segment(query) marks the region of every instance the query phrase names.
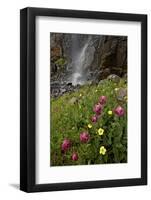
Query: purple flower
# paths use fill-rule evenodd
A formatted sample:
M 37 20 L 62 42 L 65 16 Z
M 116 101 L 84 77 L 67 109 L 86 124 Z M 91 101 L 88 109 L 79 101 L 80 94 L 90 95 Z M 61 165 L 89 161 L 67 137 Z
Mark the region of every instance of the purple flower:
M 88 132 L 84 132 L 80 134 L 80 140 L 81 142 L 86 143 L 89 141 L 90 137 L 89 133 Z
M 69 139 L 64 139 L 63 144 L 62 142 L 61 148 L 63 152 L 67 151 L 71 146 L 71 143 Z
M 99 101 L 99 103 L 103 105 L 104 104 L 107 102 L 107 97 L 105 96 L 100 96 Z
M 95 116 L 92 116 L 91 121 L 94 123 L 96 123 L 98 119 L 97 115 L 93 115 Z
M 120 106 L 118 106 L 114 111 L 116 115 L 118 115 L 120 117 L 124 115 L 125 113 L 124 108 L 123 108 Z
M 75 152 L 74 152 L 71 157 L 71 158 L 73 161 L 77 161 L 78 159 L 78 154 Z
M 102 110 L 102 105 L 100 104 L 96 104 L 93 109 L 94 112 L 98 115 L 100 115 Z

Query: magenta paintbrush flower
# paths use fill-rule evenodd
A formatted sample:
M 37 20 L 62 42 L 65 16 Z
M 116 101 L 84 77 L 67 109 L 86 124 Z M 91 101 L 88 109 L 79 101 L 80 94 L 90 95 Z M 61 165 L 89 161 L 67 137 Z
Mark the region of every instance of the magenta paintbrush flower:
M 66 152 L 64 151 L 66 151 L 71 147 L 71 143 L 69 139 L 64 139 L 64 140 L 61 146 L 62 151 Z
M 96 123 L 98 119 L 98 118 L 95 114 L 93 117 L 92 115 L 91 121 L 94 123 Z
M 84 143 L 88 142 L 90 138 L 90 136 L 88 132 L 84 132 L 80 134 L 80 141 Z
M 99 103 L 103 105 L 104 104 L 107 102 L 107 97 L 105 96 L 101 96 L 99 99 Z
M 118 106 L 114 111 L 116 115 L 118 115 L 120 117 L 124 115 L 125 113 L 124 108 L 123 108 L 120 106 Z
M 102 110 L 102 105 L 100 104 L 96 104 L 93 109 L 94 112 L 98 115 L 100 115 Z
M 75 152 L 74 152 L 71 157 L 71 158 L 73 161 L 77 161 L 78 159 L 78 154 Z

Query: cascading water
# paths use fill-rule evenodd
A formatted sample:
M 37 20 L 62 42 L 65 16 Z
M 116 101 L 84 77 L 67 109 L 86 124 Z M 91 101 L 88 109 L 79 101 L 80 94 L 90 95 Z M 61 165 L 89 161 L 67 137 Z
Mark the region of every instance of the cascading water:
M 86 40 L 85 41 L 81 47 L 81 45 L 79 37 L 79 35 L 73 34 L 72 37 L 72 51 L 71 56 L 72 61 L 71 65 L 72 69 L 72 74 L 71 81 L 73 85 L 75 85 L 80 84 L 80 85 L 84 84 L 87 80 L 88 69 L 89 67 L 93 61 L 94 57 L 95 49 L 93 45 L 93 40 L 92 36 L 88 36 Z

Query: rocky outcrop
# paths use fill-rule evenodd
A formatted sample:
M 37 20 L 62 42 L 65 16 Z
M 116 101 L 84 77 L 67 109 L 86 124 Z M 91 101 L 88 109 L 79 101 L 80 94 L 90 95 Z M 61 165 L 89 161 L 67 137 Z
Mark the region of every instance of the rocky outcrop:
M 120 76 L 123 76 L 127 71 L 127 37 L 122 36 L 104 36 L 101 44 L 99 50 L 100 55 L 99 60 L 100 58 L 100 79 L 102 78 L 106 78 L 107 75 L 112 74 L 116 74 Z
M 59 97 L 66 93 L 70 93 L 78 90 L 81 86 L 79 85 L 73 86 L 72 83 L 68 83 L 64 82 L 61 83 L 56 81 L 57 82 L 52 82 L 51 85 L 51 90 L 50 88 L 51 93 L 51 97 Z

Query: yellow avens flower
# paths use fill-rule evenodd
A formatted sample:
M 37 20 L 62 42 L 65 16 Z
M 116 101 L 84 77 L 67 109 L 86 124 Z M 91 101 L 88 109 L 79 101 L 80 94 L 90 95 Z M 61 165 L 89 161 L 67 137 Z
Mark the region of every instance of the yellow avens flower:
M 109 115 L 112 115 L 113 113 L 110 109 L 108 112 Z
M 102 155 L 105 155 L 106 151 L 106 149 L 103 145 L 102 147 L 101 145 L 99 153 Z
M 83 94 L 78 95 L 81 97 L 82 95 Z
M 90 124 L 88 124 L 88 128 L 92 128 L 92 125 Z
M 104 129 L 100 128 L 98 130 L 98 134 L 101 135 L 103 135 L 104 131 Z
M 113 89 L 116 91 L 117 91 L 120 89 L 118 88 Z

